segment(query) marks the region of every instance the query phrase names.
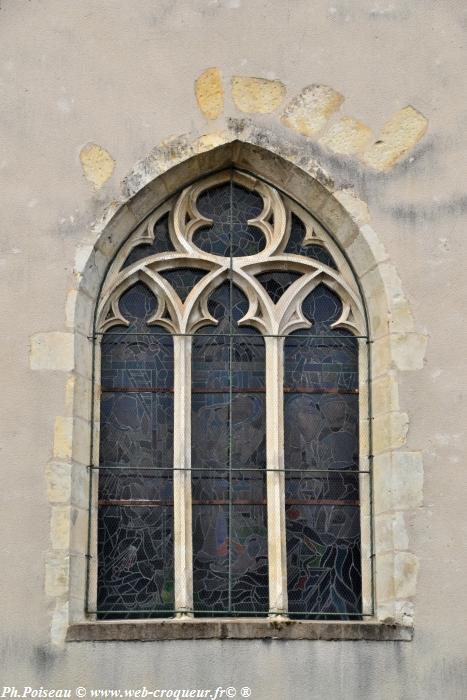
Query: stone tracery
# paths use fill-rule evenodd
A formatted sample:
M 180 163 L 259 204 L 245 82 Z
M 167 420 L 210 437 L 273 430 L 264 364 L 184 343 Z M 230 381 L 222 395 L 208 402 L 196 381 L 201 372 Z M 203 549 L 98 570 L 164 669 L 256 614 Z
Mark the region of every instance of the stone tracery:
M 177 467 L 173 474 L 175 611 L 180 616 L 193 614 L 193 557 L 191 455 L 192 404 L 191 369 L 192 337 L 203 327 L 219 323 L 210 312 L 209 301 L 212 294 L 228 281 L 246 296 L 247 310 L 238 321 L 238 326 L 249 326 L 264 336 L 266 365 L 265 387 L 266 409 L 266 479 L 268 526 L 269 614 L 282 615 L 288 612 L 285 528 L 284 400 L 283 392 L 284 338 L 302 329 L 311 329 L 312 323 L 303 312 L 302 304 L 317 287 L 325 286 L 339 298 L 341 308 L 329 328 L 362 337 L 366 335 L 363 306 L 354 277 L 337 246 L 316 220 L 290 199 L 271 186 L 243 172 L 227 170 L 211 176 L 185 189 L 179 196 L 162 207 L 124 243 L 111 266 L 102 291 L 97 313 L 96 331 L 100 336 L 116 326 L 129 325 L 119 306 L 120 297 L 139 283 L 143 283 L 157 299 L 157 307 L 147 321 L 149 326 L 160 326 L 173 335 L 174 357 L 174 463 Z M 239 188 L 261 203 L 254 218 L 249 218 L 241 232 L 241 245 L 231 239 L 228 219 L 217 222 L 202 213 L 201 199 L 225 184 Z M 168 232 L 173 250 L 156 253 L 143 257 L 136 253 L 138 246 L 154 246 L 158 222 L 168 213 Z M 285 251 L 292 234 L 293 216 L 301 221 L 303 230 L 302 250 L 312 246 L 328 255 L 313 257 Z M 287 284 L 275 295 L 264 285 L 264 277 L 269 274 L 279 280 L 281 274 L 289 275 Z M 249 254 L 243 255 L 245 245 Z
M 336 293 L 343 302 L 342 314 L 332 328 L 347 328 L 359 336 L 365 333 L 362 304 L 356 286 L 341 260 L 341 270 L 336 270 L 315 259 L 283 252 L 289 240 L 292 214 L 300 209 L 288 200 L 287 205 L 276 189 L 240 171 L 224 171 L 184 190 L 174 205 L 170 217 L 169 232 L 175 252 L 165 252 L 149 256 L 124 267 L 124 261 L 136 246 L 153 243 L 157 218 L 153 216 L 146 225 L 128 240 L 112 266 L 102 294 L 98 312 L 98 330 L 103 333 L 114 325 L 127 323 L 118 308 L 118 298 L 137 281 L 144 282 L 158 299 L 159 307 L 149 323 L 158 323 L 174 333 L 192 333 L 203 325 L 215 322 L 207 310 L 208 295 L 229 276 L 249 299 L 249 310 L 240 323 L 254 325 L 261 333 L 287 335 L 290 331 L 310 327 L 300 310 L 302 301 L 316 286 L 323 283 Z M 263 208 L 259 216 L 248 221 L 249 225 L 260 230 L 265 240 L 264 248 L 256 254 L 243 256 L 222 256 L 203 251 L 193 241 L 197 231 L 214 223 L 200 213 L 197 204 L 200 194 L 215 186 L 227 182 L 231 177 L 233 182 L 261 195 Z M 194 268 L 207 272 L 183 302 L 161 273 L 178 268 Z M 289 287 L 275 304 L 257 278 L 258 273 L 282 270 L 299 273 L 300 277 Z M 305 235 L 302 245 L 318 245 L 329 249 L 336 248 L 310 215 L 300 210 L 305 229 Z

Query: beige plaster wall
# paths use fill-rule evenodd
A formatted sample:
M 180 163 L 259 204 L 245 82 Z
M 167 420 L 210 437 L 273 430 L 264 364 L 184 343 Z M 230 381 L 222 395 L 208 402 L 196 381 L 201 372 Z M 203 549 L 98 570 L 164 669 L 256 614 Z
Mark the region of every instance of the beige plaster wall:
M 0 4 L 0 141 L 2 389 L 0 399 L 2 489 L 1 604 L 1 685 L 44 685 L 50 687 L 182 687 L 251 686 L 254 698 L 324 697 L 341 698 L 463 698 L 467 693 L 465 647 L 467 598 L 465 426 L 467 422 L 465 351 L 467 337 L 462 308 L 467 291 L 464 260 L 467 255 L 465 173 L 467 84 L 465 80 L 467 11 L 463 2 L 360 0 L 311 1 L 243 0 L 101 0 L 2 0 Z M 45 560 L 50 547 L 50 516 L 45 465 L 50 462 L 56 416 L 67 416 L 64 372 L 35 368 L 29 357 L 32 336 L 67 330 L 66 299 L 73 280 L 76 250 L 89 240 L 92 223 L 112 200 L 121 197 L 121 181 L 158 143 L 176 135 L 222 132 L 229 118 L 252 119 L 253 127 L 279 138 L 286 132 L 312 151 L 338 187 L 351 187 L 369 206 L 371 221 L 400 276 L 420 332 L 430 336 L 424 370 L 401 375 L 400 406 L 410 417 L 407 450 L 424 450 L 425 504 L 405 517 L 409 538 L 420 562 L 415 609 L 415 638 L 411 643 L 259 642 L 208 641 L 135 644 L 51 644 L 51 612 L 45 593 Z M 326 85 L 345 99 L 338 112 L 325 113 L 334 120 L 321 132 L 309 121 L 302 137 L 280 118 L 286 105 L 311 84 Z M 388 138 L 397 150 L 399 137 L 391 136 L 391 118 L 409 105 L 426 118 L 429 127 L 396 162 L 381 166 L 380 152 Z M 339 154 L 339 128 L 330 129 L 343 116 L 358 121 L 375 136 L 359 142 L 354 155 Z M 206 82 L 218 97 L 205 117 L 193 89 L 205 70 L 219 68 Z M 241 78 L 280 81 L 258 106 L 256 85 Z M 380 150 L 365 152 L 378 139 Z

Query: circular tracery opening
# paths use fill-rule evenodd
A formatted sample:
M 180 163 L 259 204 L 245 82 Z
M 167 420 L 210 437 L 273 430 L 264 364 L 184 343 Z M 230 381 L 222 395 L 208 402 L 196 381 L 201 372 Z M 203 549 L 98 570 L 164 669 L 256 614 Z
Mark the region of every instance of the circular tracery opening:
M 212 225 L 201 228 L 196 232 L 193 238 L 193 243 L 202 251 L 224 257 L 238 257 L 256 255 L 264 249 L 266 242 L 263 234 L 259 228 L 247 222 L 259 216 L 263 210 L 264 204 L 261 196 L 236 183 L 227 182 L 206 190 L 199 195 L 197 202 L 197 207 L 200 214 L 205 217 L 213 220 Z

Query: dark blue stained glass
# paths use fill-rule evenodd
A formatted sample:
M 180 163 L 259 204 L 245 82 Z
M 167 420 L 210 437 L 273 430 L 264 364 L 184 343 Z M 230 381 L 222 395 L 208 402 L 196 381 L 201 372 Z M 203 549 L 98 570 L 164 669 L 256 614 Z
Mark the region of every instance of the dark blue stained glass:
M 343 307 L 337 296 L 322 284 L 304 300 L 303 312 L 312 323 L 310 330 L 298 330 L 284 341 L 284 391 L 287 565 L 289 613 L 298 617 L 336 615 L 343 618 L 361 614 L 361 582 L 359 493 L 359 437 L 358 374 L 358 341 L 347 330 L 332 330 L 331 326 L 340 316 Z
M 154 230 L 155 236 L 152 244 L 144 244 L 137 246 L 132 250 L 123 264 L 122 269 L 126 268 L 133 263 L 156 254 L 167 252 L 174 252 L 175 250 L 170 238 L 169 229 L 169 215 L 167 214 L 159 219 L 155 225 Z
M 207 271 L 190 268 L 178 268 L 180 269 L 168 270 L 160 273 L 171 285 L 177 293 L 181 300 L 184 301 L 190 292 L 205 275 Z
M 337 270 L 337 266 L 333 258 L 326 248 L 320 245 L 315 244 L 307 245 L 303 244 L 306 232 L 305 226 L 299 217 L 292 213 L 291 230 L 290 235 L 284 252 L 298 255 L 302 255 L 316 260 Z
M 100 438 L 101 466 L 130 465 L 134 468 L 144 468 L 154 466 L 158 468 L 172 466 L 173 420 L 173 396 L 144 390 L 134 391 L 104 392 L 101 404 L 101 434 Z
M 173 450 L 173 339 L 163 328 L 146 324 L 157 308 L 157 300 L 143 284 L 138 283 L 120 298 L 119 309 L 130 323 L 128 327 L 113 327 L 101 339 L 101 390 L 98 543 L 98 608 L 100 617 L 138 617 L 138 611 L 155 611 L 143 613 L 146 617 L 166 615 L 165 611 L 173 610 L 173 505 L 172 482 Z
M 313 394 L 301 393 L 303 387 L 297 387 L 290 392 L 285 393 L 284 408 L 286 430 L 285 437 L 285 451 L 288 469 L 358 469 L 358 396 L 335 394 Z
M 194 607 L 200 617 L 238 614 L 247 614 L 264 615 L 268 608 L 268 578 L 266 510 L 265 505 L 231 505 L 204 505 L 193 505 L 194 590 Z
M 213 225 L 197 230 L 193 238 L 194 244 L 205 252 L 227 257 L 234 257 L 258 254 L 264 247 L 266 242 L 260 228 L 248 225 L 247 221 L 259 216 L 263 209 L 263 200 L 259 195 L 244 188 L 234 183 L 226 183 L 205 191 L 198 197 L 197 206 L 202 215 L 213 220 Z
M 317 619 L 326 619 L 347 618 L 353 619 L 361 613 L 360 515 L 359 507 L 346 505 L 342 502 L 335 505 L 286 505 L 288 603 L 289 615 L 293 617 Z
M 239 328 L 236 322 L 246 314 L 248 301 L 237 288 L 225 283 L 211 295 L 209 310 L 220 323 L 215 327 L 205 327 L 193 338 L 192 371 L 192 436 L 193 538 L 194 560 L 193 566 L 195 610 L 201 615 L 212 614 L 247 613 L 264 614 L 268 609 L 266 508 L 264 472 L 265 462 L 265 353 L 263 337 L 252 328 Z
M 274 271 L 272 272 L 267 272 L 259 274 L 256 276 L 274 303 L 277 303 L 284 293 L 295 281 L 301 277 L 301 273 L 291 272 Z
M 173 523 L 173 508 L 171 504 L 167 505 L 161 505 L 150 507 L 138 506 L 100 505 L 98 519 L 98 592 L 97 607 L 100 619 L 129 618 L 167 617 L 174 608 Z

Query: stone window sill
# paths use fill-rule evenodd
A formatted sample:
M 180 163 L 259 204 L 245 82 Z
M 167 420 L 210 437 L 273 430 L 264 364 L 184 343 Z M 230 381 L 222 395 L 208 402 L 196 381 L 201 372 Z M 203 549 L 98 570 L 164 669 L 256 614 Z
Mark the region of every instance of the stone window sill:
M 373 621 L 363 622 L 331 622 L 292 620 L 245 619 L 241 618 L 217 620 L 196 618 L 196 619 L 177 619 L 150 621 L 136 621 L 132 620 L 88 622 L 74 624 L 69 627 L 66 640 L 70 642 L 91 641 L 150 641 L 212 639 L 262 639 L 348 641 L 366 640 L 373 641 L 411 641 L 414 630 L 410 627 Z

